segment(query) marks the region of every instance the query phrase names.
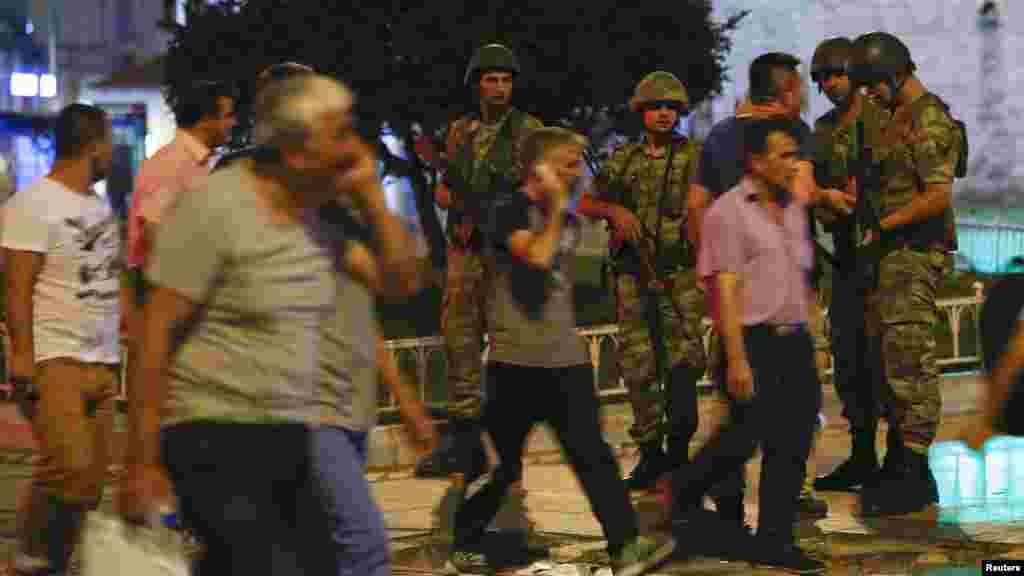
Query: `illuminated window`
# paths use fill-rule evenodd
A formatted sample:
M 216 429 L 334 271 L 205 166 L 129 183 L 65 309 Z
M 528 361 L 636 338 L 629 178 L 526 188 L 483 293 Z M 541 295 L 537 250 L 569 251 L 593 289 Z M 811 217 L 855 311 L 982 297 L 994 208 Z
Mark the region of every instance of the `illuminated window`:
M 39 77 L 39 96 L 43 98 L 52 98 L 56 96 L 57 92 L 57 80 L 55 76 L 50 74 L 44 74 Z
M 18 73 L 12 73 L 10 81 L 10 92 L 12 96 L 29 97 L 33 97 L 37 95 L 39 91 L 39 80 L 38 76 L 34 74 Z

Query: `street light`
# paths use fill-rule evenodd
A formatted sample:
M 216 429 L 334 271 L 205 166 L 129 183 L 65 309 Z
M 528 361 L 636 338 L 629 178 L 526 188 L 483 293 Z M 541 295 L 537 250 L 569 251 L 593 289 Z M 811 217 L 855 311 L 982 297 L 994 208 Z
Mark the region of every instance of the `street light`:
M 46 99 L 55 97 L 57 92 L 57 84 L 55 76 L 51 74 L 38 75 L 30 73 L 12 73 L 10 80 L 10 92 L 12 96 L 25 97 L 34 97 L 38 96 Z

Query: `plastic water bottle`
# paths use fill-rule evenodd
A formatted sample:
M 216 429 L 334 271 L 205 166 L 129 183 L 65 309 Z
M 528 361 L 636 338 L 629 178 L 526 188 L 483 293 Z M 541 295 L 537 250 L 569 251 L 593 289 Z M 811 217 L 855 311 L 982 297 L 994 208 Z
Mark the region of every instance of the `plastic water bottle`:
M 986 517 L 984 505 L 986 490 L 984 461 L 979 453 L 975 452 L 959 441 L 935 443 L 929 448 L 929 465 L 936 480 L 939 493 L 940 521 L 952 523 L 984 521 Z
M 1008 521 L 1011 517 L 1010 499 L 1012 478 L 1014 439 L 1004 436 L 998 436 L 989 439 L 983 447 L 986 485 L 985 498 L 990 520 L 995 522 Z

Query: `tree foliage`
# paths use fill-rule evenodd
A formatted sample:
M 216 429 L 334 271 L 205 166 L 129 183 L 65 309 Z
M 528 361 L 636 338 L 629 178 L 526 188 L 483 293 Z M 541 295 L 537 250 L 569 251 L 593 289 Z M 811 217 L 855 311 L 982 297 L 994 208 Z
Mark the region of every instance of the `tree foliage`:
M 524 70 L 515 90 L 519 106 L 550 123 L 571 116 L 574 109 L 623 106 L 640 77 L 656 69 L 668 70 L 682 78 L 694 104 L 718 92 L 726 75 L 722 62 L 730 46 L 729 36 L 742 14 L 723 23 L 712 22 L 710 1 L 599 3 L 574 1 L 509 3 L 486 0 L 429 3 L 395 0 L 389 3 L 359 0 L 327 6 L 318 0 L 223 0 L 210 7 L 204 2 L 190 2 L 188 27 L 176 27 L 168 53 L 166 74 L 169 87 L 186 86 L 197 79 L 230 79 L 239 82 L 246 94 L 257 71 L 285 59 L 307 63 L 352 85 L 360 96 L 359 113 L 371 127 L 384 120 L 396 127 L 415 121 L 428 128 L 445 124 L 448 119 L 472 106 L 472 95 L 462 82 L 468 60 L 479 45 L 495 41 L 508 44 L 517 52 Z
M 500 41 L 515 49 L 523 69 L 513 94 L 516 105 L 550 123 L 567 123 L 589 135 L 596 124 L 606 130 L 622 120 L 624 105 L 638 80 L 656 68 L 671 71 L 684 81 L 693 105 L 718 92 L 726 75 L 723 62 L 730 45 L 729 35 L 744 13 L 724 22 L 712 22 L 710 0 L 594 3 L 576 0 L 509 2 L 489 0 L 432 2 L 363 0 L 325 4 L 319 0 L 222 0 L 211 7 L 197 1 L 189 4 L 187 27 L 174 27 L 166 61 L 166 79 L 169 96 L 198 80 L 224 79 L 238 82 L 242 96 L 238 112 L 244 126 L 253 79 L 265 67 L 283 61 L 298 61 L 346 81 L 358 95 L 357 111 L 366 134 L 375 134 L 385 122 L 403 141 L 410 142 L 414 124 L 430 135 L 439 134 L 450 120 L 473 107 L 473 94 L 462 82 L 466 66 L 477 46 Z M 410 165 L 388 157 L 390 170 L 412 176 L 421 216 L 433 212 L 422 165 L 413 153 Z M 429 236 L 437 222 L 423 222 Z

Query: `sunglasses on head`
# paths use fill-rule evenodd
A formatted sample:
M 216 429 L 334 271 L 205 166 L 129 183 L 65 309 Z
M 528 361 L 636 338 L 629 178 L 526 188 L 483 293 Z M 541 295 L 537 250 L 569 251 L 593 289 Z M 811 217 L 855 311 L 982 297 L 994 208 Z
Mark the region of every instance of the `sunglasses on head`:
M 812 72 L 811 76 L 813 81 L 817 83 L 825 82 L 834 76 L 843 76 L 847 74 L 846 68 L 835 67 L 837 68 L 826 68 Z
M 654 101 L 645 103 L 642 107 L 643 110 L 648 111 L 654 111 L 662 109 L 667 109 L 674 110 L 681 113 L 684 108 L 679 102 L 663 100 L 664 101 Z

